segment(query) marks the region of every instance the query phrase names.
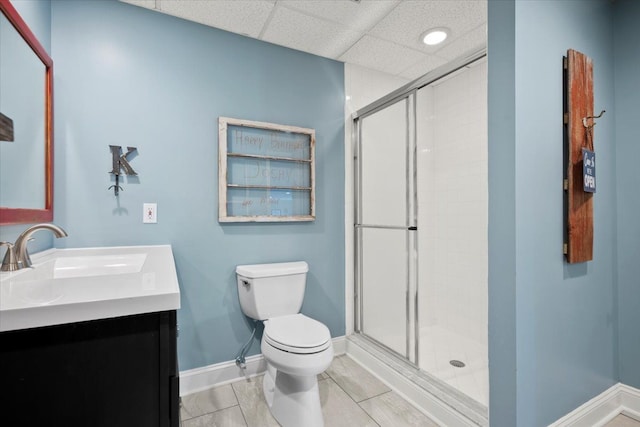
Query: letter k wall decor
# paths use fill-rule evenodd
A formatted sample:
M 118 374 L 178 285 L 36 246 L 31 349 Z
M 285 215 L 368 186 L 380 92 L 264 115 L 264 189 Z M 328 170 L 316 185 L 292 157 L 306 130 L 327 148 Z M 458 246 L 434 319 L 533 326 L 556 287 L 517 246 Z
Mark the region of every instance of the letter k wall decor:
M 108 189 L 114 188 L 114 196 L 119 196 L 119 191 L 124 189 L 119 184 L 119 176 L 121 175 L 121 171 L 124 170 L 125 175 L 136 176 L 137 172 L 132 168 L 129 162 L 129 157 L 138 149 L 135 147 L 127 147 L 127 152 L 123 154 L 120 146 L 109 145 L 112 156 L 112 170 L 109 172 L 115 176 L 115 185 L 111 185 Z

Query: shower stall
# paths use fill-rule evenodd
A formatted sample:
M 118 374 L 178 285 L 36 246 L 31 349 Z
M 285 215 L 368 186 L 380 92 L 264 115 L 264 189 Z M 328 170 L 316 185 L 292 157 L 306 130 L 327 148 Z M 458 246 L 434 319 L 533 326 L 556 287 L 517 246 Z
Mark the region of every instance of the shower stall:
M 488 315 L 487 262 L 487 72 L 485 50 L 446 65 L 360 110 L 353 115 L 355 151 L 355 219 L 354 232 L 355 336 L 398 365 L 411 377 L 427 385 L 426 389 L 440 396 L 449 404 L 470 414 L 469 418 L 482 425 L 487 416 L 488 394 L 487 319 Z

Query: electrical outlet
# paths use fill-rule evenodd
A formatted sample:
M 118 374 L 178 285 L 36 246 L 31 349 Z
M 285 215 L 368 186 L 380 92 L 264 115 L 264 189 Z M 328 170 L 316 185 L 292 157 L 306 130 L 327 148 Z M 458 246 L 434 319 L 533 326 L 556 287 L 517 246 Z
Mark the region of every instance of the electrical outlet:
M 157 223 L 157 204 L 155 203 L 144 203 L 143 206 L 143 223 Z

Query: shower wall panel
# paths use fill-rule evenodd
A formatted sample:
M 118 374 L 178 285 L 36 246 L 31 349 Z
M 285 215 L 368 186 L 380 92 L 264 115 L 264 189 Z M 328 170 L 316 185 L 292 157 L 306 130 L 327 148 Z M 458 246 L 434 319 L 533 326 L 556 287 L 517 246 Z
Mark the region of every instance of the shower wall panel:
M 487 137 L 486 60 L 469 66 L 418 91 L 417 112 L 418 228 L 419 268 L 420 368 L 444 380 L 482 403 L 487 404 L 488 386 L 486 382 L 488 297 L 487 272 L 487 209 Z M 461 360 L 467 365 L 463 369 L 452 367 L 449 360 Z

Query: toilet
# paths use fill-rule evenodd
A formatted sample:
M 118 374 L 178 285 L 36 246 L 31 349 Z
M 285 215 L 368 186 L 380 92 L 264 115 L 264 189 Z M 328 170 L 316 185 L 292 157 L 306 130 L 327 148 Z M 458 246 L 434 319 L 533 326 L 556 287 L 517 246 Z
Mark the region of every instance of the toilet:
M 317 375 L 326 370 L 331 363 L 334 355 L 330 333 L 327 327 L 322 323 L 299 313 L 304 297 L 308 264 L 304 262 L 279 263 L 236 266 L 238 292 L 241 308 L 245 315 L 253 319 L 263 321 L 264 329 L 261 345 L 261 350 L 267 365 L 267 371 L 264 378 L 263 388 L 265 399 L 274 418 L 284 427 L 324 427 L 317 381 Z

